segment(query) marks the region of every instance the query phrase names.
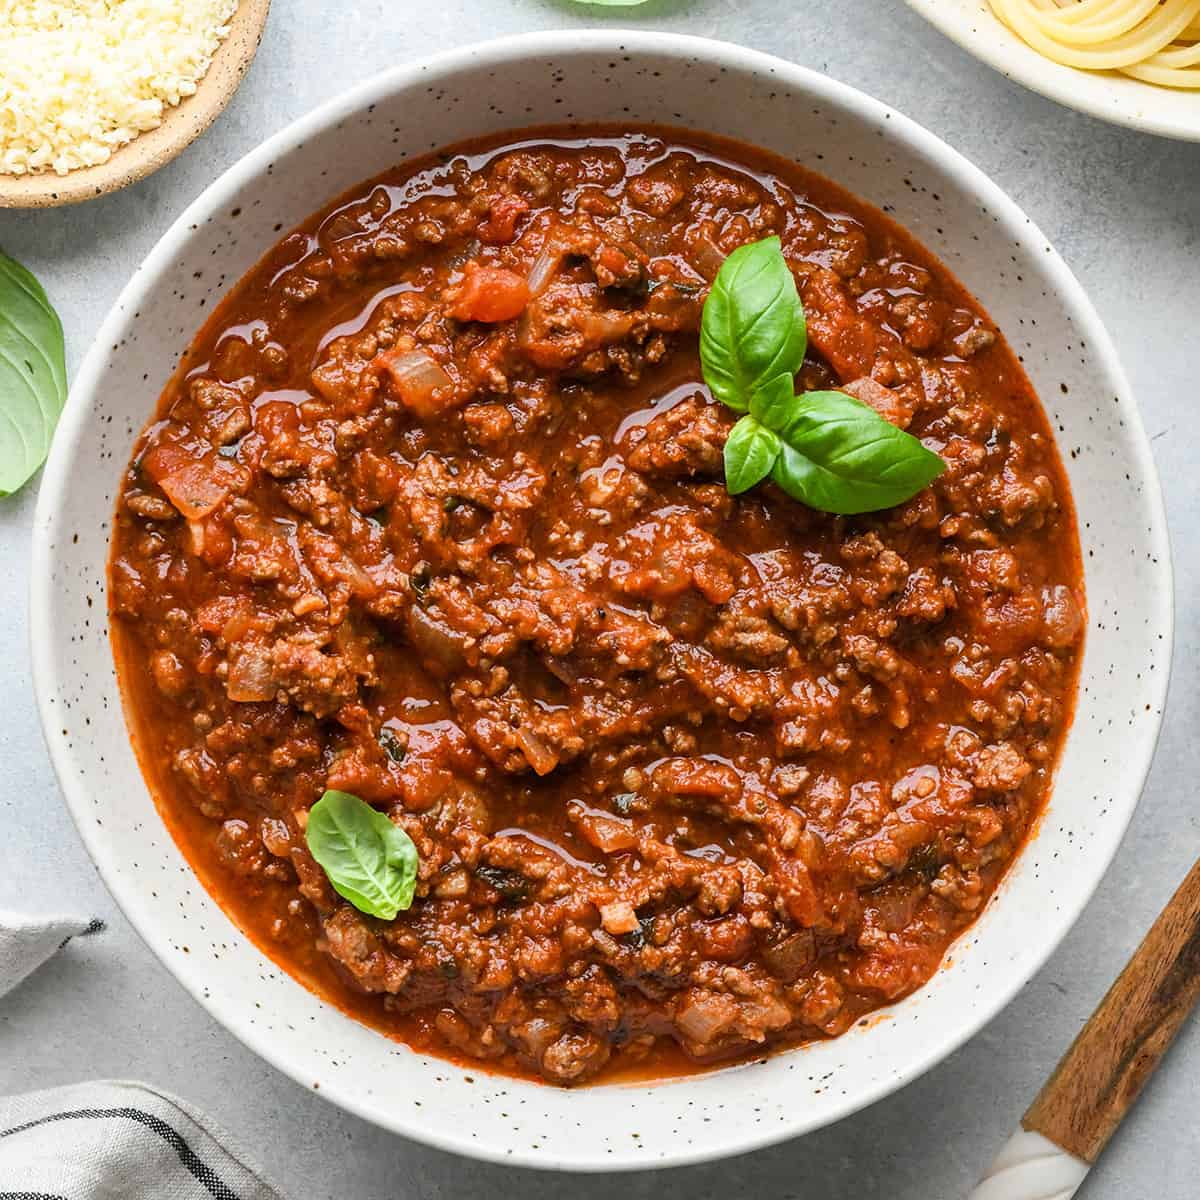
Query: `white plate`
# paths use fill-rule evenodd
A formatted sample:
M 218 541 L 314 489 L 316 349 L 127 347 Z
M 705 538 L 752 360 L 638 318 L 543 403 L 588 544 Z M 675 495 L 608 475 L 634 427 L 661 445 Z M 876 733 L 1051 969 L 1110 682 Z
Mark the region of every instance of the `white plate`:
M 1171 574 L 1158 484 L 1134 401 L 1107 335 L 1079 285 L 1030 220 L 983 174 L 938 139 L 886 106 L 833 80 L 765 55 L 710 41 L 653 33 L 571 31 L 498 40 L 397 68 L 337 98 L 272 138 L 216 180 L 178 220 L 135 273 L 105 323 L 75 382 L 44 477 L 35 521 L 31 611 L 34 671 L 42 720 L 55 767 L 81 834 L 112 893 L 148 944 L 193 996 L 250 1048 L 330 1101 L 392 1130 L 465 1155 L 544 1167 L 609 1170 L 680 1164 L 734 1154 L 822 1126 L 877 1100 L 938 1062 L 992 1018 L 1052 952 L 1100 881 L 1136 805 L 1159 728 L 1171 650 Z M 128 743 L 105 626 L 105 564 L 115 491 L 132 443 L 179 354 L 228 282 L 326 199 L 411 154 L 486 132 L 547 121 L 615 119 L 683 124 L 756 142 L 822 171 L 907 224 L 979 296 L 1024 360 L 1061 440 L 1081 521 L 1091 616 L 1078 711 L 1051 804 L 1034 837 L 988 909 L 925 989 L 847 1036 L 758 1063 L 655 1085 L 609 1085 L 570 1091 L 497 1077 L 420 1055 L 337 1012 L 273 965 L 234 927 L 192 874 L 153 806 Z
M 1200 141 L 1200 91 L 1160 87 L 1113 72 L 1088 72 L 1056 64 L 1033 50 L 993 15 L 987 0 L 906 0 L 911 7 L 960 46 L 1007 77 L 1063 105 L 1119 125 L 1180 140 Z

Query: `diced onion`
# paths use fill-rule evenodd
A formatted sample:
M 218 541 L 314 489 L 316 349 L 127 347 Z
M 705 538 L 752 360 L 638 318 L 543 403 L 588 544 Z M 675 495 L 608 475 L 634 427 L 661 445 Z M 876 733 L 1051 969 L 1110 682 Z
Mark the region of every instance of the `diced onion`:
M 187 524 L 189 535 L 191 553 L 198 557 L 203 554 L 205 543 L 205 527 L 202 521 L 189 520 Z
M 565 257 L 567 252 L 552 232 L 545 240 L 527 275 L 527 282 L 531 298 L 535 298 L 543 292 Z
M 279 685 L 275 677 L 269 649 L 264 645 L 253 643 L 239 649 L 230 659 L 226 688 L 228 699 L 237 702 L 259 702 L 273 699 Z
M 715 279 L 725 260 L 726 256 L 716 244 L 707 235 L 701 235 L 695 241 L 692 247 L 690 257 L 692 263 L 700 273 L 710 282 Z
M 529 764 L 539 776 L 548 774 L 558 765 L 559 757 L 535 731 L 521 726 L 514 732 L 514 737 Z
M 431 665 L 446 672 L 460 670 L 465 660 L 466 647 L 464 635 L 444 625 L 418 604 L 409 608 L 407 616 L 407 626 L 410 645 Z
M 613 310 L 605 312 L 590 312 L 584 315 L 580 322 L 581 331 L 590 345 L 606 345 L 621 341 L 628 335 L 633 324 L 634 316 L 630 313 Z
M 347 555 L 343 555 L 336 565 L 336 572 L 349 586 L 354 593 L 361 597 L 371 597 L 377 594 L 378 588 L 375 582 L 365 570 L 353 559 Z
M 202 461 L 192 461 L 158 480 L 159 487 L 180 513 L 189 521 L 201 520 L 217 508 L 229 494 L 228 484 L 209 463 Z
M 240 640 L 250 627 L 253 622 L 254 616 L 249 604 L 239 604 L 233 613 L 224 623 L 220 630 L 221 635 L 226 642 L 231 644 Z
M 418 349 L 381 356 L 380 363 L 389 375 L 401 400 L 408 406 L 419 411 L 427 411 L 432 407 L 437 392 L 451 385 L 453 381 L 449 375 L 427 350 Z
M 582 813 L 577 819 L 578 826 L 585 839 L 597 849 L 606 854 L 618 853 L 636 848 L 638 844 L 637 832 L 629 821 L 592 813 Z
M 713 1041 L 735 1023 L 738 1013 L 736 1004 L 731 997 L 718 993 L 700 993 L 690 997 L 677 1011 L 676 1023 L 685 1036 L 695 1042 L 703 1044 Z

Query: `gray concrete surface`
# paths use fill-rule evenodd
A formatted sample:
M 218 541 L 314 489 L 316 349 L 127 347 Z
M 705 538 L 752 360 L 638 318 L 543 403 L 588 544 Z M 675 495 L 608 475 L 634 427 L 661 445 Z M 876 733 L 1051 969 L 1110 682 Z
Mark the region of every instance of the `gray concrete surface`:
M 540 28 L 622 23 L 726 38 L 786 56 L 873 93 L 922 122 L 989 172 L 1046 230 L 1097 303 L 1133 379 L 1165 486 L 1175 550 L 1179 636 L 1167 722 L 1149 785 L 1119 858 L 1085 915 L 1043 971 L 989 1027 L 931 1074 L 865 1112 L 802 1140 L 722 1164 L 655 1175 L 574 1179 L 479 1165 L 417 1146 L 344 1115 L 250 1055 L 187 997 L 128 927 L 92 869 L 59 796 L 38 728 L 30 686 L 26 624 L 29 529 L 37 483 L 0 506 L 0 657 L 4 718 L 0 723 L 0 906 L 40 898 L 104 917 L 108 932 L 75 945 L 0 1005 L 0 1093 L 98 1076 L 139 1077 L 180 1093 L 238 1132 L 294 1200 L 471 1197 L 539 1199 L 570 1192 L 584 1200 L 613 1195 L 660 1200 L 952 1200 L 965 1194 L 1198 852 L 1198 672 L 1200 448 L 1193 436 L 1200 344 L 1200 145 L 1177 144 L 1109 127 L 1026 93 L 960 52 L 896 0 L 651 0 L 639 9 L 608 9 L 555 0 L 345 0 L 276 0 L 259 57 L 232 105 L 209 133 L 174 163 L 140 185 L 76 209 L 0 216 L 0 244 L 39 273 L 62 314 L 74 367 L 122 284 L 178 211 L 220 171 L 290 119 L 364 76 L 406 58 L 494 35 Z M 1200 1185 L 1200 1027 L 1192 1021 L 1084 1189 L 1085 1200 L 1191 1200 Z

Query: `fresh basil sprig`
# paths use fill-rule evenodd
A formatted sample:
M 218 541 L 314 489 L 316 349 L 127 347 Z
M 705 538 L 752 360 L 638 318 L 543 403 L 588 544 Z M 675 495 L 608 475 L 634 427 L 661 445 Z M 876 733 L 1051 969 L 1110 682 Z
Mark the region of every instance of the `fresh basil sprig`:
M 795 394 L 794 377 L 802 365 L 807 342 L 804 311 L 778 236 L 740 247 L 727 257 L 714 281 L 702 315 L 700 351 L 704 379 L 715 398 L 743 415 L 732 428 L 724 452 L 727 490 L 738 495 L 769 476 L 785 493 L 817 510 L 839 514 L 854 514 L 892 507 L 912 497 L 946 469 L 944 461 L 915 438 L 884 419 L 869 406 L 843 392 L 829 391 Z
M 399 911 L 410 909 L 414 896 L 419 858 L 415 845 L 405 831 L 356 795 L 328 789 L 309 811 L 305 837 L 309 851 L 325 872 L 335 890 L 360 911 L 387 920 L 395 919 Z
M 0 496 L 8 495 L 20 488 L 44 462 L 67 393 L 63 329 L 58 316 L 36 278 L 15 260 L 0 252 Z

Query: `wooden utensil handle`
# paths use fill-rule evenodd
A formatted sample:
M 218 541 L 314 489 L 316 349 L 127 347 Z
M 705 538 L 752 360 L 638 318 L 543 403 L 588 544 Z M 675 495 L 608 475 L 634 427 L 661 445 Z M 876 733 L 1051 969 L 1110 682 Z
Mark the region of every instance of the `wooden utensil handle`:
M 1023 1129 L 1041 1134 L 1087 1163 L 1094 1162 L 1153 1071 L 1200 994 L 1200 865 L 1197 861 L 1022 1119 Z

